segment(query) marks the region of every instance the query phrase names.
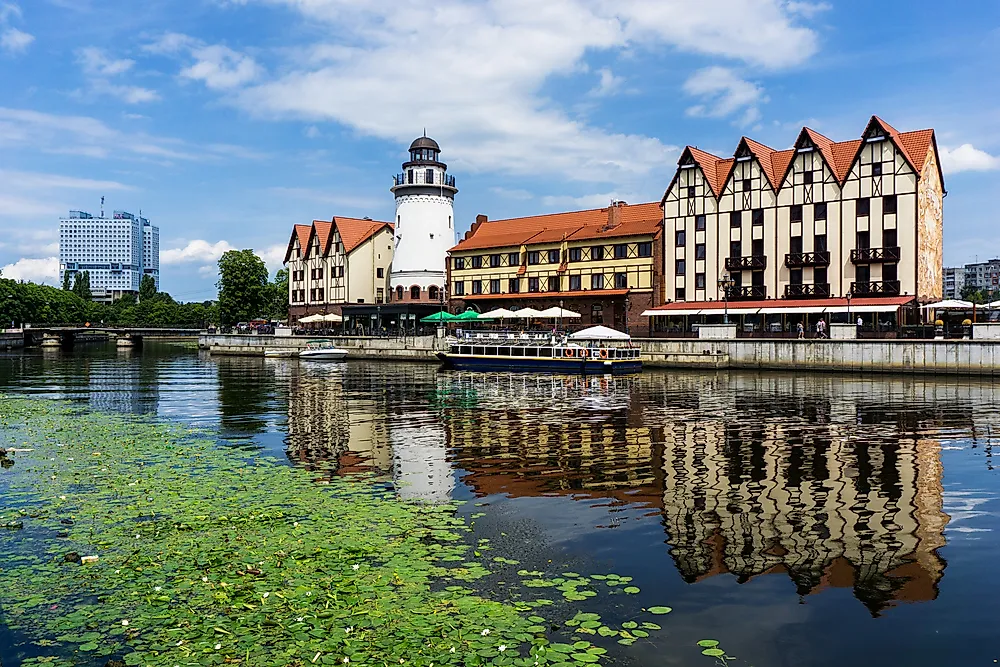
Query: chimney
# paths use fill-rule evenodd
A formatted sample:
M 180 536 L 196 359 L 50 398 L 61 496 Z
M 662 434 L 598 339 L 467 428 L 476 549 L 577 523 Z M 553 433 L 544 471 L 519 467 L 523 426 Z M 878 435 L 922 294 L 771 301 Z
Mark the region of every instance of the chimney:
M 612 229 L 621 224 L 621 208 L 624 202 L 617 201 L 612 203 L 612 204 L 608 209 L 608 220 L 605 229 Z
M 467 239 L 474 235 L 480 226 L 484 223 L 488 221 L 488 216 L 481 214 L 477 215 L 475 223 L 471 227 L 465 234 L 464 239 Z

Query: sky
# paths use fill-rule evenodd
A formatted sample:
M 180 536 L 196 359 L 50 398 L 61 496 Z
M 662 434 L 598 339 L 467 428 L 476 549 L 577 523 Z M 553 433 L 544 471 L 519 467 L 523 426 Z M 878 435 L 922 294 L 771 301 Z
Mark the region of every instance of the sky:
M 215 297 L 215 260 L 228 248 L 252 248 L 277 271 L 293 225 L 340 215 L 392 220 L 395 208 L 389 188 L 411 141 L 425 131 L 441 144 L 443 159 L 457 180 L 456 229 L 461 235 L 481 213 L 492 219 L 604 206 L 613 199 L 635 203 L 660 200 L 686 144 L 728 157 L 745 134 L 777 149 L 790 147 L 805 124 L 837 141 L 858 138 L 873 113 L 902 131 L 935 128 L 945 172 L 945 264 L 953 265 L 1000 256 L 996 195 L 1000 186 L 1000 2 L 977 0 L 945 5 L 927 0 L 836 1 L 728 0 L 0 0 L 0 270 L 4 277 L 57 283 L 58 219 L 71 210 L 123 209 L 149 217 L 161 230 L 161 288 L 183 301 Z

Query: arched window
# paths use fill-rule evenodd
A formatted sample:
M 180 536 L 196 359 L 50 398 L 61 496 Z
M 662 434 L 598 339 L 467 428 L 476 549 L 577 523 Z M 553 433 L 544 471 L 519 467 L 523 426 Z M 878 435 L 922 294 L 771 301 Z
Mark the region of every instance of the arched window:
M 428 289 L 428 299 L 434 301 L 438 300 L 439 296 L 439 291 L 437 286 L 431 285 Z
M 404 289 L 401 285 L 396 287 L 396 300 L 398 301 L 402 301 L 403 299 L 404 293 Z
M 420 296 L 421 288 L 415 285 L 410 288 L 410 296 L 411 300 L 419 300 Z

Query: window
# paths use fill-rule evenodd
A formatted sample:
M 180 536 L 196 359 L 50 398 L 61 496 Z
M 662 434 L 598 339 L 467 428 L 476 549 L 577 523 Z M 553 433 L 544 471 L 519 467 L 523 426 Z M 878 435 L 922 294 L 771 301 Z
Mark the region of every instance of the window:
M 377 278 L 381 278 L 380 279 L 384 278 L 384 268 L 379 267 L 381 268 L 377 268 Z
M 814 270 L 814 284 L 825 284 L 828 282 L 827 275 L 827 267 L 815 267 Z
M 614 274 L 614 283 L 616 289 L 628 289 L 628 277 L 626 273 L 621 272 Z
M 866 283 L 870 282 L 870 265 L 859 265 L 855 267 L 856 278 L 856 282 L 862 283 Z
M 433 169 L 426 169 L 425 172 L 425 184 L 434 184 L 434 173 Z
M 603 274 L 598 273 L 596 274 L 592 274 L 591 279 L 591 289 L 598 290 L 603 289 L 604 285 L 604 278 Z
M 752 280 L 751 283 L 754 286 L 764 286 L 764 271 L 753 271 L 751 275 Z
M 686 297 L 686 293 L 685 288 L 675 288 L 675 301 L 684 301 Z
M 739 228 L 742 223 L 742 211 L 734 211 L 730 213 L 730 224 L 731 228 Z
M 678 247 L 684 247 L 686 244 L 686 230 L 677 230 L 675 233 L 675 245 Z
M 741 241 L 730 241 L 730 257 L 742 257 L 742 245 Z
M 547 291 L 552 292 L 558 292 L 560 289 L 560 278 L 557 276 L 550 276 L 547 280 Z
M 695 260 L 702 260 L 706 259 L 706 244 L 702 243 L 700 244 L 696 244 L 695 249 Z
M 500 279 L 490 279 L 490 294 L 499 294 L 501 291 L 500 283 Z
M 570 275 L 569 278 L 569 291 L 580 291 L 582 288 L 581 282 L 582 283 L 580 275 Z
M 827 249 L 827 236 L 824 234 L 818 234 L 814 236 L 814 252 L 825 252 Z
M 802 236 L 793 236 L 790 240 L 790 253 L 795 254 L 799 254 L 803 252 L 803 240 Z
M 813 184 L 813 171 L 807 171 L 803 173 L 803 184 Z
M 337 268 L 337 277 L 344 277 L 345 266 L 341 265 L 335 268 Z
M 790 222 L 794 223 L 797 222 L 802 222 L 803 216 L 803 205 L 792 205 L 790 209 Z
M 547 262 L 551 264 L 558 264 L 560 261 L 560 251 L 554 249 L 548 251 L 547 258 Z
M 428 289 L 428 298 L 433 301 L 437 301 L 440 296 L 439 289 L 436 285 L 431 285 Z
M 865 231 L 863 232 L 857 232 L 856 241 L 856 249 L 866 249 L 870 248 L 870 236 L 869 232 Z
M 676 259 L 675 262 L 675 275 L 680 276 L 685 275 L 686 271 L 686 263 L 684 259 Z
M 595 246 L 591 248 L 591 259 L 595 261 L 599 261 L 604 259 L 604 246 Z
M 897 246 L 897 230 L 893 229 L 884 229 L 882 235 L 882 244 L 883 248 L 892 248 Z
M 860 217 L 863 216 L 868 216 L 870 213 L 870 199 L 866 198 L 858 199 L 856 203 L 856 215 Z
M 614 257 L 617 259 L 624 259 L 628 257 L 628 244 L 616 244 L 614 247 Z
M 751 179 L 743 179 L 742 182 L 742 191 L 747 192 L 751 191 Z
M 474 256 L 471 258 L 472 264 L 472 268 L 482 268 L 482 256 Z
M 384 303 L 384 288 L 376 288 L 376 297 L 375 301 L 378 305 Z
M 897 210 L 897 200 L 895 195 L 888 195 L 883 197 L 883 214 L 895 214 Z
M 477 295 L 482 293 L 482 280 L 472 280 L 472 294 Z
M 508 292 L 511 293 L 519 293 L 520 289 L 520 279 L 516 278 L 509 279 Z
M 652 257 L 652 242 L 639 242 L 637 248 L 639 257 Z
M 415 285 L 410 288 L 410 298 L 413 300 L 420 300 L 421 287 Z
M 574 262 L 581 261 L 582 257 L 582 249 L 578 248 L 569 248 L 569 261 Z
M 793 285 L 802 285 L 803 276 L 803 272 L 801 268 L 790 269 L 790 283 Z
M 508 264 L 511 266 L 520 266 L 520 252 L 508 253 Z
M 409 184 L 413 184 L 414 182 L 414 171 L 413 169 L 409 169 L 407 173 L 407 183 Z
M 540 252 L 536 251 L 532 251 L 527 253 L 527 263 L 530 265 L 536 265 L 540 263 Z
M 465 294 L 464 281 L 456 281 L 454 284 L 453 292 L 455 296 L 461 296 Z
M 539 292 L 539 279 L 534 277 L 528 279 L 528 292 Z
M 754 209 L 752 212 L 752 225 L 757 226 L 762 226 L 764 223 L 764 213 L 763 209 Z
M 872 176 L 882 176 L 882 162 L 876 162 L 872 164 Z
M 696 289 L 705 289 L 706 283 L 706 277 L 705 273 L 696 273 L 695 278 L 695 285 Z
M 492 254 L 489 256 L 490 262 L 490 267 L 496 268 L 501 266 L 501 254 Z
M 459 270 L 463 270 L 465 267 L 465 257 L 454 257 L 454 269 Z
M 692 198 L 696 197 L 696 190 L 695 186 L 688 186 L 687 189 L 687 196 L 688 198 Z
M 752 241 L 751 255 L 760 257 L 764 255 L 764 239 L 757 239 Z
M 884 264 L 882 268 L 882 279 L 887 282 L 896 281 L 898 278 L 898 264 Z
M 813 213 L 814 220 L 826 220 L 827 216 L 827 203 L 816 203 L 813 208 L 814 214 Z
M 591 324 L 603 324 L 603 308 L 601 304 L 595 304 L 592 306 L 591 317 Z
M 706 215 L 702 214 L 695 217 L 695 231 L 705 231 L 706 227 Z

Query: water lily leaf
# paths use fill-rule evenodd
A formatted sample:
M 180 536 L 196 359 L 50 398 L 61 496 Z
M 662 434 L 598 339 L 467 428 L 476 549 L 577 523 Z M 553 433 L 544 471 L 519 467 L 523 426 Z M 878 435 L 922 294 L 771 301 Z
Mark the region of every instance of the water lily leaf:
M 631 587 L 626 587 L 623 589 L 625 593 L 630 594 L 637 594 L 641 591 L 638 587 L 630 586 Z
M 622 627 L 629 630 L 634 629 L 638 627 L 638 623 L 633 621 L 629 621 L 622 623 Z
M 672 610 L 672 608 L 663 606 L 655 606 L 647 609 L 647 611 L 655 615 L 661 615 L 670 613 Z
M 725 651 L 717 648 L 707 648 L 702 651 L 703 655 L 714 657 L 720 657 L 725 656 Z
M 599 657 L 593 654 L 589 653 L 574 653 L 569 656 L 575 660 L 575 661 L 583 663 L 594 663 L 599 662 Z
M 710 648 L 718 646 L 719 642 L 715 640 L 701 640 L 697 642 L 698 646 L 706 648 Z

